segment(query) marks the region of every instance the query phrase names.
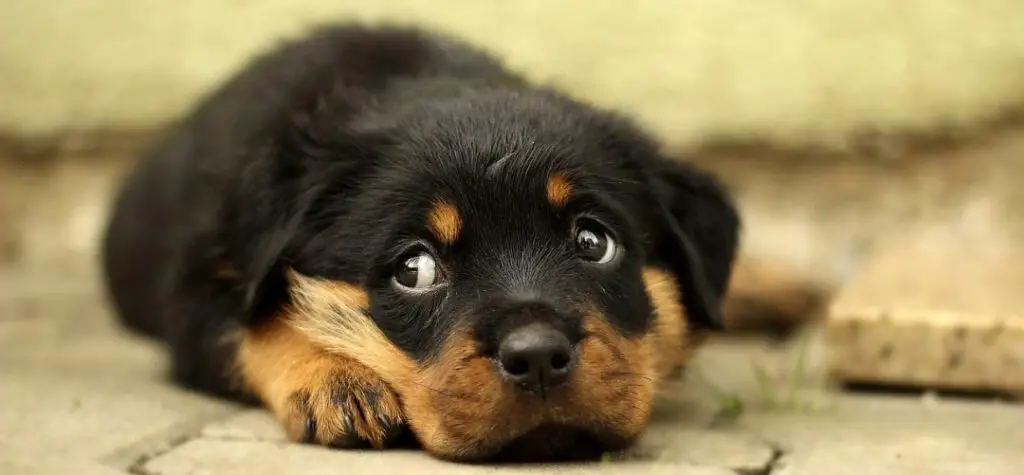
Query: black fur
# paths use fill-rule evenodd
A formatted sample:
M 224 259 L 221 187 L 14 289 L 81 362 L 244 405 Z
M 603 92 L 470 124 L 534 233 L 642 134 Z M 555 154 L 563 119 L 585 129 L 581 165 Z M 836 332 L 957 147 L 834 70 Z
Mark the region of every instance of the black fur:
M 372 317 L 396 345 L 418 359 L 431 358 L 443 337 L 457 325 L 471 324 L 486 349 L 518 319 L 549 318 L 569 334 L 578 334 L 581 306 L 596 305 L 624 335 L 641 335 L 650 325 L 651 306 L 640 277 L 643 266 L 656 266 L 674 272 L 682 286 L 686 307 L 695 325 L 715 326 L 735 251 L 739 222 L 733 204 L 711 176 L 660 155 L 654 142 L 625 119 L 571 99 L 554 90 L 530 85 L 489 56 L 457 41 L 405 28 L 336 26 L 282 46 L 256 60 L 208 98 L 136 167 L 117 199 L 105 241 L 104 262 L 112 299 L 126 325 L 167 341 L 173 354 L 173 376 L 179 383 L 216 394 L 238 398 L 225 377 L 235 349 L 222 338 L 226 332 L 270 318 L 288 301 L 283 269 L 362 285 L 371 297 Z M 416 241 L 435 252 L 449 282 L 440 291 L 414 296 L 398 291 L 392 281 L 395 260 Z M 573 245 L 574 228 L 580 215 L 601 222 L 625 251 L 614 265 L 600 267 L 577 259 Z M 454 246 L 441 245 L 427 232 L 425 215 L 438 197 L 451 201 L 463 216 L 463 231 Z M 563 210 L 546 202 L 545 183 L 552 173 L 563 173 L 573 185 L 572 199 Z

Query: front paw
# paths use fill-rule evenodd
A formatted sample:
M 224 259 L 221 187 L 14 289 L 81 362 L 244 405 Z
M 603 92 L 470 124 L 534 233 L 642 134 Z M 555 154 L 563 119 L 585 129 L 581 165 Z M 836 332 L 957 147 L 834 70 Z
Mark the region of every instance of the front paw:
M 382 381 L 368 370 L 353 364 L 342 364 L 328 372 L 328 378 L 310 379 L 292 391 L 279 416 L 289 438 L 294 441 L 324 445 L 337 448 L 385 448 L 393 445 L 406 428 L 402 410 L 397 395 Z

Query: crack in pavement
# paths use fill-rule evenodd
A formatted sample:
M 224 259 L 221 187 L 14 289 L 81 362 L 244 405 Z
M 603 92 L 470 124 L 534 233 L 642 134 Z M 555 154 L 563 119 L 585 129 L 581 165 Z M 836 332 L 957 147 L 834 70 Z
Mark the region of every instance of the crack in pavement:
M 169 439 L 160 447 L 140 455 L 128 466 L 126 470 L 129 474 L 136 475 L 158 475 L 148 471 L 145 467 L 148 462 L 156 458 L 171 452 L 191 440 L 197 438 L 198 434 L 185 434 Z
M 738 475 L 773 475 L 780 466 L 780 463 L 785 456 L 788 455 L 787 451 L 777 444 L 766 442 L 771 451 L 771 456 L 764 466 L 754 469 L 735 469 L 734 472 Z
M 155 475 L 145 470 L 145 465 L 151 460 L 171 452 L 187 442 L 200 438 L 203 428 L 210 423 L 226 420 L 238 411 L 218 409 L 209 411 L 174 425 L 159 433 L 145 438 L 104 457 L 100 458 L 99 462 L 105 465 L 125 470 L 129 473 L 137 475 Z
M 789 454 L 779 446 L 775 444 L 771 445 L 772 455 L 762 475 L 772 475 L 779 468 L 784 457 Z

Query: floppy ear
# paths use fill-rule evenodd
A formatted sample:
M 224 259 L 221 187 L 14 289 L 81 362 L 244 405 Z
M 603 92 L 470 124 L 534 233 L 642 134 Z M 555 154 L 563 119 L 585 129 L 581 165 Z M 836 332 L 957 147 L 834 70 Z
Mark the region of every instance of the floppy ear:
M 655 143 L 623 118 L 617 117 L 605 122 L 601 139 L 605 148 L 620 157 L 628 171 L 645 189 L 639 190 L 647 228 L 650 238 L 648 259 L 651 264 L 668 270 L 675 276 L 681 289 L 683 304 L 691 323 L 710 329 L 723 329 L 722 303 L 731 274 L 740 232 L 740 217 L 730 197 L 720 183 L 710 174 L 681 161 L 669 159 L 660 154 Z
M 240 317 L 243 324 L 255 324 L 269 317 L 289 300 L 287 271 L 294 250 L 303 246 L 330 221 L 319 214 L 328 203 L 341 201 L 355 193 L 370 161 L 365 157 L 384 141 L 370 134 L 357 135 L 342 131 L 321 132 L 315 129 L 304 129 L 277 143 L 275 156 L 257 170 L 251 170 L 237 191 L 236 202 L 240 204 L 236 213 L 233 239 L 237 253 L 234 259 L 240 269 L 242 313 Z M 338 122 L 320 121 L 327 126 Z
M 242 307 L 241 322 L 250 325 L 259 323 L 270 316 L 288 297 L 285 264 L 282 259 L 286 249 L 296 234 L 301 223 L 301 215 L 297 213 L 289 219 L 276 222 L 259 237 L 254 239 L 244 254 L 248 255 L 249 262 L 244 266 L 240 277 L 243 283 Z
M 687 313 L 693 323 L 716 330 L 723 328 L 722 303 L 730 278 L 739 238 L 740 220 L 738 213 L 728 194 L 713 176 L 688 164 L 677 162 L 655 155 L 641 159 L 639 165 L 649 189 L 653 233 L 655 238 L 653 259 L 671 271 L 678 279 Z

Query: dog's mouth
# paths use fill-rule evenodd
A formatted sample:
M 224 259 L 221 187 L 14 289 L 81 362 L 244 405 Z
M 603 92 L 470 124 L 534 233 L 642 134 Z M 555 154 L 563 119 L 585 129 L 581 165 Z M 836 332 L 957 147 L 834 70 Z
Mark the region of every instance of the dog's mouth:
M 556 380 L 540 394 L 497 371 L 491 358 L 480 354 L 475 340 L 464 336 L 453 338 L 442 355 L 429 365 L 422 366 L 412 378 L 394 378 L 403 398 L 408 421 L 425 450 L 441 458 L 463 461 L 494 459 L 501 461 L 534 462 L 597 459 L 604 453 L 625 448 L 642 433 L 649 419 L 658 375 L 643 342 L 628 340 L 598 323 L 591 326 L 590 336 L 580 342 L 576 362 L 564 380 Z
M 593 412 L 594 407 L 566 406 L 564 397 L 556 392 L 555 397 L 546 401 L 494 409 L 503 413 L 499 416 L 481 418 L 479 427 L 490 429 L 469 434 L 458 432 L 468 427 L 458 424 L 464 416 L 456 412 L 450 412 L 440 416 L 443 421 L 435 433 L 444 432 L 455 435 L 454 445 L 438 445 L 436 440 L 420 439 L 423 434 L 414 435 L 418 445 L 441 457 L 465 463 L 531 464 L 544 463 L 564 463 L 597 461 L 607 453 L 619 452 L 631 446 L 642 433 L 639 427 L 620 427 L 613 416 L 601 419 L 577 418 L 564 414 Z
M 632 441 L 618 436 L 561 424 L 545 424 L 509 441 L 493 454 L 479 458 L 479 462 L 507 464 L 563 463 L 595 461 L 600 459 L 605 453 L 619 451 L 631 445 Z

